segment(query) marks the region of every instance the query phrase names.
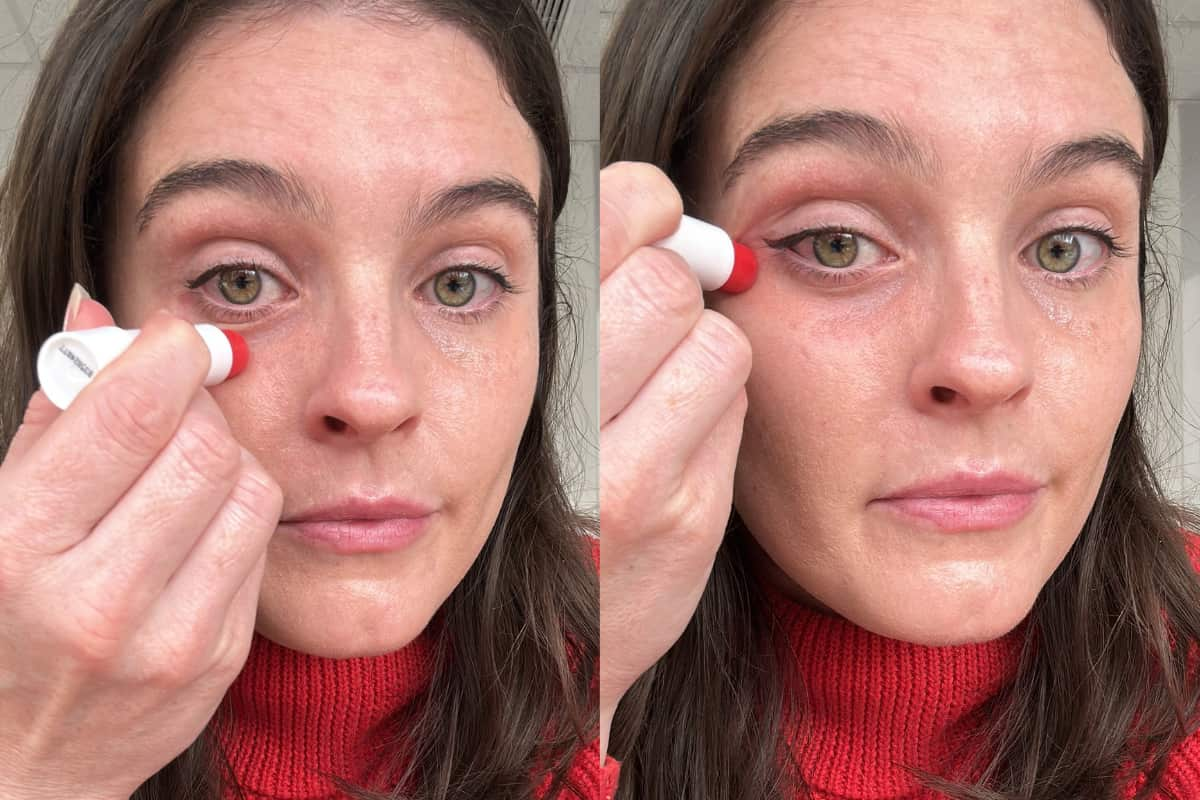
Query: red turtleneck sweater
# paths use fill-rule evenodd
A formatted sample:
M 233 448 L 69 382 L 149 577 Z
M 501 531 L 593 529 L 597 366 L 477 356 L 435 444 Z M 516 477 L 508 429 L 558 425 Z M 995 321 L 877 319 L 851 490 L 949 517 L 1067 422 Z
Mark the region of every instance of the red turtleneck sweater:
M 773 593 L 772 605 L 782 621 L 796 656 L 792 681 L 805 687 L 810 726 L 790 743 L 801 770 L 813 790 L 812 800 L 933 800 L 945 796 L 926 789 L 902 767 L 906 764 L 944 775 L 955 745 L 981 725 L 983 704 L 1015 676 L 1025 622 L 1001 639 L 979 644 L 943 647 L 920 646 L 873 634 L 839 617 L 819 612 Z M 1176 749 L 1163 785 L 1181 800 L 1200 799 L 1200 732 Z M 617 785 L 615 771 L 607 776 L 600 798 L 611 800 Z
M 391 713 L 416 701 L 428 685 L 431 675 L 432 643 L 428 631 L 407 646 L 395 652 L 373 657 L 330 659 L 297 652 L 255 634 L 246 665 L 225 696 L 229 725 L 216 731 L 238 781 L 249 800 L 337 800 L 343 796 L 325 775 L 334 774 L 371 789 L 386 755 L 375 749 L 381 737 L 381 725 Z M 572 779 L 599 797 L 606 779 L 598 763 L 598 741 L 581 752 L 572 771 Z

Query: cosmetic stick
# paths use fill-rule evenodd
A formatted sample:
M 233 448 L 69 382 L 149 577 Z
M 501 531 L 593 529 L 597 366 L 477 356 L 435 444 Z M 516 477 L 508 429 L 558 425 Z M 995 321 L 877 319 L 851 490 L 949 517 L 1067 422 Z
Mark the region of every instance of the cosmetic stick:
M 61 332 L 49 337 L 40 349 L 37 360 L 38 377 L 44 393 L 56 407 L 65 410 L 96 374 L 128 348 L 140 331 L 108 326 L 95 328 Z M 213 386 L 237 375 L 245 368 L 249 356 L 247 344 L 238 333 L 207 324 L 196 324 L 195 328 L 207 346 L 211 360 L 209 371 L 204 381 L 204 386 Z
M 684 214 L 678 229 L 673 234 L 653 244 L 674 252 L 685 260 L 699 280 L 704 291 L 719 291 L 733 294 L 746 291 L 754 284 L 757 274 L 757 258 L 750 248 L 734 241 L 723 229 Z

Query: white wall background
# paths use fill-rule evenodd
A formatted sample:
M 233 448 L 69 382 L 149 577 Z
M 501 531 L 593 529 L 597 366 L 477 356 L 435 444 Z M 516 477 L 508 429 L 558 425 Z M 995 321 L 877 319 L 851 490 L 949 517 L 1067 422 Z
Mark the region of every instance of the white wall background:
M 568 0 L 557 42 L 557 46 L 571 118 L 573 173 L 568 204 L 560 224 L 560 244 L 566 283 L 577 317 L 574 359 L 579 377 L 573 393 L 570 421 L 560 442 L 576 503 L 584 511 L 596 513 L 598 506 L 597 494 L 598 398 L 596 371 L 597 252 L 596 171 L 598 140 L 598 95 L 601 40 L 596 6 L 589 0 Z M 35 80 L 43 56 L 59 24 L 73 3 L 69 0 L 0 0 L 0 165 L 7 163 L 18 121 Z
M 598 318 L 598 212 L 597 207 L 599 148 L 599 67 L 603 40 L 598 10 L 594 0 L 570 0 L 557 45 L 571 125 L 572 178 L 568 203 L 559 224 L 559 251 L 563 258 L 560 268 L 570 265 L 566 282 L 573 296 L 579 336 L 575 350 L 580 384 L 575 388 L 573 435 L 564 436 L 565 451 L 576 475 L 577 501 L 581 509 L 598 516 Z
M 1163 377 L 1163 406 L 1153 423 L 1156 428 L 1160 474 L 1172 495 L 1192 503 L 1200 503 L 1200 0 L 1168 0 L 1162 4 L 1171 77 L 1172 129 L 1164 164 L 1156 184 L 1155 220 L 1165 227 L 1161 246 L 1176 302 L 1169 319 L 1169 329 L 1160 324 L 1168 318 L 1168 309 L 1160 308 L 1156 317 L 1166 335 L 1170 350 Z

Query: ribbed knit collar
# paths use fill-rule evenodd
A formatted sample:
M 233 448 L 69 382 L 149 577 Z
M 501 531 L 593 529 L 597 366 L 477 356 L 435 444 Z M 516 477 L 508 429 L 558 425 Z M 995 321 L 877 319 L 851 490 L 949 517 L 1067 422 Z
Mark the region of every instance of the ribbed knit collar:
M 794 732 L 800 743 L 792 746 L 805 779 L 822 800 L 874 800 L 943 797 L 925 790 L 903 765 L 919 767 L 944 776 L 955 749 L 980 728 L 985 705 L 1015 678 L 1027 620 L 1007 635 L 985 643 L 943 647 L 922 646 L 891 639 L 867 631 L 842 618 L 811 609 L 769 589 L 772 606 L 787 633 L 794 659 L 790 686 L 805 692 L 799 699 L 809 722 Z
M 228 724 L 218 729 L 218 737 L 237 778 L 249 798 L 285 798 L 289 800 L 328 800 L 342 796 L 322 773 L 338 775 L 360 785 L 368 785 L 383 756 L 378 747 L 385 719 L 394 711 L 408 707 L 427 688 L 431 674 L 432 635 L 427 631 L 403 649 L 377 656 L 340 659 L 323 658 L 292 650 L 255 633 L 246 665 L 229 690 L 221 708 Z

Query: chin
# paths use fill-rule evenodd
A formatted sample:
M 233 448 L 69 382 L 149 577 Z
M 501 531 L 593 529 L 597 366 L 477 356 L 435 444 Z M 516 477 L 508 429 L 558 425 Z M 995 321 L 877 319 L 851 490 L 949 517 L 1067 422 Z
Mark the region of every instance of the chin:
M 299 617 L 293 615 L 278 619 L 260 604 L 256 628 L 257 633 L 289 649 L 319 657 L 336 659 L 358 657 L 372 657 L 399 650 L 416 640 L 429 624 L 433 614 L 398 613 L 393 607 L 368 609 L 331 606 L 324 614 Z
M 995 640 L 1013 631 L 1028 615 L 1036 598 L 1036 591 L 1019 591 L 1017 587 L 985 585 L 947 591 L 929 588 L 922 591 L 912 588 L 901 596 L 893 594 L 884 597 L 864 598 L 864 602 L 856 604 L 830 603 L 831 609 L 860 627 L 882 636 L 915 644 L 936 647 L 971 644 Z

